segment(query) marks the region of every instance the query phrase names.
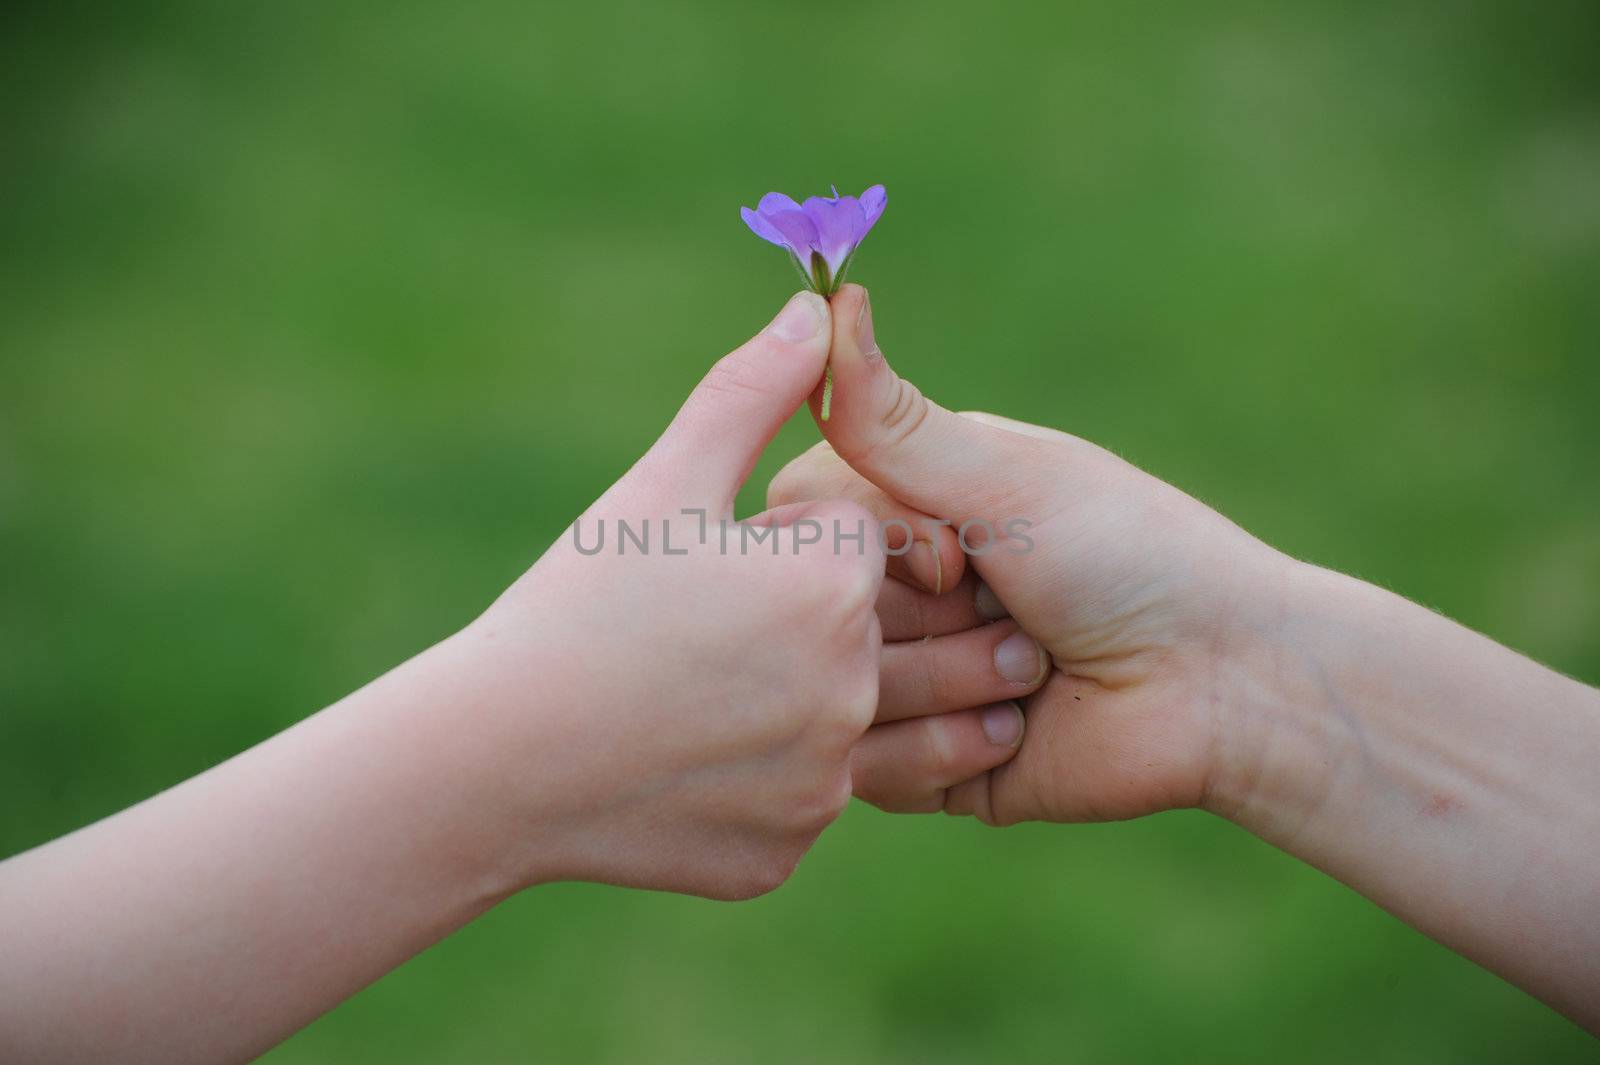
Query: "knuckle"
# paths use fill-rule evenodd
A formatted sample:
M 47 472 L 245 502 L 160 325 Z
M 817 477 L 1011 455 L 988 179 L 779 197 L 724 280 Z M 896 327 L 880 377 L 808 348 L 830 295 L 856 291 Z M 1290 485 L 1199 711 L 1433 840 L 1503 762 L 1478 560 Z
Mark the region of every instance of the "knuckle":
M 740 403 L 765 397 L 768 391 L 764 385 L 761 375 L 752 367 L 750 359 L 741 351 L 735 351 L 719 359 L 710 369 L 702 380 L 699 391 L 713 402 L 720 402 L 724 396 Z
M 944 813 L 950 816 L 957 817 L 973 816 L 976 812 L 970 800 L 965 796 L 965 788 L 953 787 L 946 790 L 943 800 L 942 807 Z
M 874 522 L 877 518 L 870 509 L 858 500 L 841 495 L 828 501 L 818 509 L 830 519 L 837 521 L 842 525 L 853 527 L 856 522 Z M 843 492 L 853 487 L 858 489 L 860 484 L 837 485 L 837 491 Z
M 980 808 L 975 813 L 978 820 L 987 826 L 999 828 L 1010 827 L 1019 822 L 1019 818 L 1003 816 L 992 808 Z
M 816 725 L 822 748 L 830 753 L 851 748 L 871 725 L 876 714 L 878 698 L 878 686 L 875 678 L 845 680 L 834 690 L 827 693 L 831 705 L 829 712 L 817 716 Z
M 790 807 L 782 824 L 787 832 L 809 838 L 820 832 L 836 819 L 849 798 L 851 781 L 846 770 L 841 783 L 840 774 L 834 772 L 807 789 Z
M 847 807 L 853 791 L 853 781 L 847 765 L 837 774 L 822 795 L 819 807 L 820 823 L 814 827 L 819 832 L 835 821 Z
M 769 508 L 779 506 L 802 499 L 801 477 L 795 470 L 795 463 L 791 462 L 779 471 L 770 481 L 767 490 L 767 504 Z
M 748 901 L 770 893 L 782 885 L 793 871 L 793 864 L 786 866 L 781 861 L 766 861 L 756 863 L 731 875 L 719 886 L 714 898 L 723 901 Z
M 888 813 L 907 814 L 925 814 L 936 813 L 943 809 L 944 801 L 942 790 L 887 793 L 874 800 L 867 800 L 872 805 Z
M 959 687 L 954 673 L 956 666 L 943 653 L 924 654 L 920 675 L 917 679 L 920 696 L 925 705 L 932 707 L 949 707 Z
M 960 758 L 958 747 L 946 722 L 938 715 L 923 719 L 924 763 L 931 774 L 945 777 L 958 766 Z
M 875 774 L 862 774 L 857 777 L 854 783 L 853 792 L 854 796 L 864 802 L 884 810 L 891 799 L 883 787 L 881 787 Z
M 975 816 L 986 825 L 999 828 L 1010 827 L 1019 823 L 1025 819 L 1017 810 L 998 801 L 992 780 L 981 800 L 976 803 Z
M 880 780 L 881 759 L 862 747 L 857 747 L 852 749 L 849 755 L 848 767 L 852 796 L 874 805 L 878 805 L 878 798 L 881 793 Z
M 917 432 L 928 418 L 931 409 L 928 401 L 917 386 L 904 378 L 896 378 L 888 406 L 884 410 L 879 420 L 884 436 L 883 443 L 893 446 L 903 443 Z
M 786 835 L 743 851 L 725 867 L 717 881 L 707 893 L 708 897 L 723 901 L 747 901 L 768 894 L 784 884 L 794 872 L 807 849 L 809 838 L 797 846 L 792 835 Z
M 842 564 L 833 566 L 828 596 L 831 601 L 836 604 L 842 614 L 848 617 L 858 616 L 871 611 L 875 604 L 881 579 L 881 569 L 867 559 L 850 556 L 839 560 Z
M 958 785 L 949 788 L 945 797 L 945 812 L 952 816 L 973 816 L 982 823 L 994 827 L 1004 827 L 1014 822 L 997 819 L 994 811 L 995 773 L 991 771 L 980 774 Z
M 881 579 L 881 572 L 866 565 L 852 566 L 850 576 L 845 588 L 847 605 L 856 613 L 870 613 L 875 605 Z
M 876 716 L 880 693 L 879 681 L 876 675 L 867 674 L 858 680 L 844 708 L 846 724 L 852 743 L 870 727 Z

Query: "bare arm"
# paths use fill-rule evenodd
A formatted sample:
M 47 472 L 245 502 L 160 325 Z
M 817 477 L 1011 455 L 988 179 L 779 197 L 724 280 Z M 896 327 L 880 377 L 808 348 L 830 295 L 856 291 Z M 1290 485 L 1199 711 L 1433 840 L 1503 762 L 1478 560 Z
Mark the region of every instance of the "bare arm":
M 1360 581 L 1313 567 L 1288 568 L 1279 611 L 1250 658 L 1249 683 L 1236 702 L 1233 748 L 1211 797 L 1210 808 L 1352 886 L 1414 926 L 1522 987 L 1592 1030 L 1600 1031 L 1600 692 L 1561 676 L 1431 611 Z
M 492 820 L 498 809 L 472 723 L 475 697 L 458 689 L 457 674 L 470 666 L 460 641 L 438 647 L 328 709 L 214 769 L 112 817 L 0 864 L 0 1032 L 22 1061 L 213 1061 L 250 1059 L 506 896 L 522 883 L 493 841 L 507 832 Z

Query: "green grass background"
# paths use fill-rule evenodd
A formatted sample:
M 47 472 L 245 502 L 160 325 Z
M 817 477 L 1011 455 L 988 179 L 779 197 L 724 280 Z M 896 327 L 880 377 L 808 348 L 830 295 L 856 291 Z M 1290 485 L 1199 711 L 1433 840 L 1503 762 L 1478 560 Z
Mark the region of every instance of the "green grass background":
M 1600 9 L 1591 3 L 616 3 L 7 5 L 0 39 L 0 854 L 38 844 L 193 774 L 327 703 L 471 619 L 647 446 L 712 359 L 757 329 L 791 291 L 791 267 L 743 228 L 735 209 L 767 192 L 888 185 L 891 206 L 858 261 L 890 359 L 940 401 L 1059 426 L 1098 441 L 1213 504 L 1274 544 L 1394 588 L 1588 681 L 1600 680 L 1600 63 Z M 738 907 L 575 884 L 521 896 L 355 998 L 266 1057 L 268 1062 L 616 1062 L 1581 1061 L 1598 1051 L 1576 1028 L 1315 872 L 1201 813 L 1110 826 L 989 829 L 944 818 L 897 819 L 855 806 L 778 893 Z M 766 478 L 816 436 L 803 418 L 782 433 L 742 500 L 759 508 Z

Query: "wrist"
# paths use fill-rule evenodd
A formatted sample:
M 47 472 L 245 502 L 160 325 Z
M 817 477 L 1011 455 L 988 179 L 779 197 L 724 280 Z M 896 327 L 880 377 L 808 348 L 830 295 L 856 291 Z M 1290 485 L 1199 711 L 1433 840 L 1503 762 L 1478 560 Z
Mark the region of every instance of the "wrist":
M 1207 790 L 1205 808 L 1269 839 L 1297 831 L 1324 805 L 1348 755 L 1360 748 L 1360 729 L 1353 726 L 1344 690 L 1346 673 L 1363 659 L 1360 643 L 1380 627 L 1387 593 L 1343 575 L 1275 553 L 1256 590 L 1260 608 L 1247 612 L 1225 661 L 1216 762 Z
M 561 685 L 531 663 L 542 657 L 519 635 L 514 649 L 508 635 L 476 622 L 415 657 L 353 698 L 376 694 L 371 706 L 373 725 L 388 735 L 404 730 L 405 789 L 425 798 L 426 815 L 416 829 L 432 840 L 435 858 L 464 894 L 494 904 L 528 887 L 562 878 L 563 819 L 555 804 L 557 758 L 562 747 L 544 721 Z M 395 806 L 412 809 L 411 799 L 402 797 Z M 510 658 L 520 667 L 514 674 L 506 666 Z
M 1600 986 L 1600 947 L 1591 916 L 1600 900 L 1589 841 L 1600 837 L 1600 794 L 1593 768 L 1600 756 L 1600 695 L 1412 602 L 1351 578 L 1294 562 L 1283 567 L 1268 619 L 1235 667 L 1238 676 L 1208 808 L 1335 877 L 1425 933 L 1510 979 L 1586 1025 L 1600 1023 L 1591 990 Z
M 1364 824 L 1430 824 L 1467 806 L 1508 811 L 1524 807 L 1553 822 L 1564 816 L 1563 789 L 1589 772 L 1581 752 L 1592 746 L 1596 693 L 1408 600 L 1358 579 L 1284 557 L 1274 573 L 1266 603 L 1233 657 L 1217 762 L 1205 808 L 1314 862 L 1323 863 Z M 1527 723 L 1535 717 L 1569 738 L 1564 748 L 1538 745 Z

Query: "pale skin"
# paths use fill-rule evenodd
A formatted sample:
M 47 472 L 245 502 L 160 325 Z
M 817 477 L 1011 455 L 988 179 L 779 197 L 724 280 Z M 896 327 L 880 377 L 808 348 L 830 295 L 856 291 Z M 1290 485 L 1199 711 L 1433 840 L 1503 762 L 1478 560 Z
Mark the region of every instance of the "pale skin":
M 219 766 L 123 812 L 0 864 L 0 1041 L 6 1062 L 211 1062 L 248 1060 L 512 893 L 556 880 L 582 880 L 740 900 L 776 888 L 851 796 L 850 751 L 877 713 L 925 713 L 879 697 L 880 626 L 875 613 L 886 557 L 872 534 L 839 551 L 799 533 L 805 521 L 854 527 L 871 516 L 846 500 L 793 506 L 749 520 L 753 527 L 777 526 L 778 550 L 720 551 L 715 531 L 763 447 L 820 382 L 832 332 L 827 303 L 802 293 L 759 335 L 715 365 L 653 448 L 579 519 L 587 546 L 601 521 L 653 522 L 655 553 L 617 555 L 614 524 L 605 551 L 588 557 L 566 536 L 487 611 L 458 633 L 339 702 Z M 1000 742 L 987 740 L 980 710 L 952 715 L 947 731 L 963 744 L 957 763 L 932 769 L 974 775 L 1012 755 L 1020 735 L 1020 714 L 1003 706 Z M 991 647 L 1018 630 L 1007 621 L 956 649 L 972 661 L 962 706 L 1003 700 L 1038 687 L 998 676 Z M 713 532 L 702 546 L 684 509 L 703 511 Z M 672 520 L 673 556 L 662 554 L 661 519 Z
M 890 369 L 877 342 L 866 292 L 848 285 L 834 300 L 833 402 L 824 442 L 782 470 L 769 489 L 770 504 L 843 495 L 875 511 L 946 521 L 1031 519 L 1032 551 L 1010 552 L 1002 535 L 990 552 L 965 559 L 984 585 L 969 576 L 941 596 L 913 573 L 886 582 L 880 608 L 885 632 L 956 634 L 982 617 L 1012 616 L 1047 649 L 1052 667 L 1042 689 L 1026 698 L 1026 735 L 1014 760 L 935 790 L 903 768 L 926 750 L 938 717 L 876 726 L 857 744 L 852 767 L 857 793 L 888 810 L 969 813 L 991 823 L 1122 819 L 1177 807 L 1205 808 L 1330 873 L 1418 928 L 1540 998 L 1591 1031 L 1600 1032 L 1600 694 L 1392 593 L 1282 555 L 1184 494 L 1080 438 L 990 415 L 950 413 Z
M 765 331 L 714 367 L 655 446 L 579 520 L 672 519 L 681 557 L 584 555 L 563 538 L 477 621 L 354 694 L 205 774 L 78 832 L 0 864 L 0 1031 L 20 1061 L 246 1061 L 513 892 L 575 878 L 736 900 L 777 887 L 853 791 L 886 809 L 969 812 L 994 823 L 1124 817 L 1182 805 L 1211 808 L 1342 877 L 1411 921 L 1594 1027 L 1596 888 L 1596 694 L 1401 600 L 1282 558 L 1198 503 L 1084 442 L 1032 426 L 943 412 L 893 376 L 862 327 L 864 292 L 850 285 L 828 306 L 802 294 Z M 777 554 L 718 552 L 690 537 L 685 508 L 729 518 L 736 490 L 781 422 L 818 388 L 830 344 L 836 382 L 827 437 L 849 465 L 818 449 L 775 482 L 771 511 L 749 523 L 780 528 Z M 1034 552 L 965 559 L 949 526 L 986 510 L 1033 519 Z M 912 525 L 910 553 L 887 558 L 869 535 L 859 551 L 799 542 L 804 521 L 853 526 L 878 516 Z

